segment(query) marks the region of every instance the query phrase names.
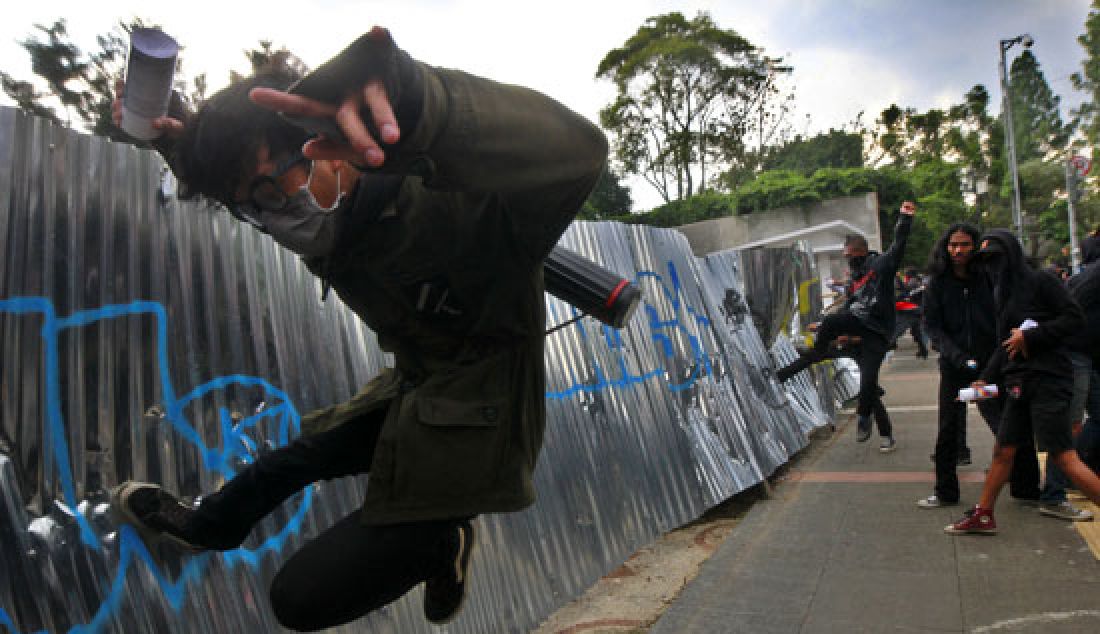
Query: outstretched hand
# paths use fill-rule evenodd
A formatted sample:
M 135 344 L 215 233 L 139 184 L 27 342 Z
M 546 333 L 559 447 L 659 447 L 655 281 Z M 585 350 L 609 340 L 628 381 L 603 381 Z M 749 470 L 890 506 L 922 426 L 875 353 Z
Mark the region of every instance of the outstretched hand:
M 249 94 L 250 99 L 259 106 L 279 112 L 291 118 L 315 119 L 319 118 L 332 119 L 347 140 L 320 137 L 309 141 L 302 149 L 306 157 L 312 159 L 333 159 L 346 160 L 354 164 L 365 162 L 368 167 L 380 167 L 386 159 L 381 144 L 395 144 L 400 138 L 401 132 L 383 80 L 377 77 L 360 86 L 353 86 L 339 104 L 327 103 L 300 95 L 268 88 L 253 88 Z M 384 38 L 389 41 L 389 33 L 380 27 L 374 27 L 368 35 L 380 41 Z M 369 116 L 379 138 L 373 137 L 363 116 Z
M 385 162 L 385 156 L 380 143 L 395 144 L 401 136 L 397 121 L 381 80 L 373 80 L 360 90 L 353 91 L 338 105 L 327 104 L 310 98 L 268 88 L 256 87 L 249 92 L 250 99 L 258 105 L 290 116 L 333 119 L 347 139 L 347 143 L 327 138 L 319 138 L 309 141 L 302 149 L 306 157 L 312 159 L 339 159 L 357 163 L 365 162 L 369 167 L 379 167 Z M 370 113 L 381 138 L 373 138 L 360 114 L 364 105 Z

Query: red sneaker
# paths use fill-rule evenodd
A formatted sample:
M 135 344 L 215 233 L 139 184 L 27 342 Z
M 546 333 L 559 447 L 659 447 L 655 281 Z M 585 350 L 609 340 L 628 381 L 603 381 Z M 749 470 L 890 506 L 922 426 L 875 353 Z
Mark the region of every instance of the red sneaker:
M 997 530 L 992 510 L 976 506 L 971 510 L 967 511 L 962 519 L 944 528 L 945 532 L 951 534 L 975 534 L 992 535 L 996 534 Z

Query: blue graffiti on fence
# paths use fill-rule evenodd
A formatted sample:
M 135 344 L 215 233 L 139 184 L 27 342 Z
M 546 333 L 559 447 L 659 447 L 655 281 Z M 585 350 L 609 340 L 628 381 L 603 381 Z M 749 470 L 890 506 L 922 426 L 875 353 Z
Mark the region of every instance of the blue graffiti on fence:
M 668 261 L 668 284 L 659 273 L 647 270 L 636 272 L 636 282 L 640 284 L 648 280 L 657 286 L 671 313 L 669 318 L 663 319 L 654 303 L 646 302 L 643 307 L 651 337 L 666 359 L 675 355 L 674 334 L 686 338 L 691 348 L 692 360 L 689 375 L 678 382 L 670 376 L 666 388 L 673 392 L 678 392 L 691 388 L 701 379 L 712 374 L 711 361 L 694 329 L 709 327 L 710 321 L 703 311 L 695 308 L 685 301 L 682 284 L 674 263 Z M 605 345 L 616 354 L 617 375 L 613 378 L 595 359 L 592 364 L 593 377 L 587 382 L 573 375 L 573 368 L 569 368 L 571 385 L 563 390 L 546 392 L 549 399 L 565 399 L 580 393 L 592 393 L 614 388 L 630 387 L 666 374 L 666 368 L 661 366 L 636 374 L 629 371 L 621 332 L 607 325 L 601 325 Z M 579 323 L 576 327 L 582 342 L 588 344 L 588 333 Z
M 159 368 L 159 383 L 164 409 L 164 419 L 187 441 L 199 450 L 205 468 L 229 479 L 235 474 L 234 461 L 248 462 L 257 445 L 246 433 L 268 418 L 277 422 L 277 443 L 283 445 L 300 430 L 300 416 L 286 393 L 262 379 L 243 375 L 222 376 L 203 384 L 179 398 L 169 376 L 167 345 L 167 317 L 163 306 L 156 302 L 138 301 L 76 312 L 66 317 L 58 316 L 52 302 L 44 297 L 22 297 L 0 300 L 0 313 L 41 316 L 43 320 L 40 332 L 43 343 L 46 411 L 43 445 L 56 468 L 64 502 L 76 518 L 82 542 L 88 547 L 102 552 L 104 546 L 79 508 L 61 406 L 59 336 L 65 329 L 82 327 L 101 320 L 150 314 L 156 320 L 156 351 Z M 70 634 L 99 632 L 118 609 L 122 600 L 126 574 L 131 565 L 141 562 L 149 569 L 172 608 L 179 611 L 188 584 L 202 576 L 211 554 L 189 558 L 174 581 L 165 576 L 135 531 L 130 526 L 122 526 L 118 532 L 119 559 L 109 591 L 89 623 L 71 627 Z M 274 400 L 275 404 L 236 422 L 225 409 L 218 411 L 223 443 L 220 448 L 207 448 L 198 431 L 186 421 L 184 410 L 191 402 L 231 386 L 254 387 L 264 390 L 265 401 Z M 312 501 L 312 490 L 306 489 L 289 521 L 279 532 L 254 549 L 243 548 L 220 554 L 229 569 L 242 563 L 255 569 L 265 553 L 281 551 L 290 537 L 299 532 Z M 7 611 L 0 607 L 0 623 L 14 634 L 19 632 Z
M 44 440 L 58 471 L 64 501 L 76 518 L 84 544 L 99 551 L 104 547 L 79 509 L 61 406 L 59 339 L 61 331 L 108 319 L 140 315 L 155 316 L 160 388 L 165 409 L 164 417 L 182 437 L 199 449 L 204 468 L 231 479 L 235 460 L 248 462 L 257 445 L 247 433 L 266 418 L 278 421 L 278 445 L 286 444 L 292 433 L 299 432 L 300 416 L 285 393 L 262 379 L 243 375 L 220 376 L 177 398 L 168 373 L 167 316 L 162 304 L 140 301 L 77 312 L 67 317 L 58 317 L 50 299 L 39 297 L 24 297 L 0 300 L 0 312 L 21 315 L 35 314 L 43 316 L 41 335 L 44 343 L 47 404 Z M 672 315 L 664 319 L 655 304 L 644 303 L 644 313 L 651 338 L 665 358 L 675 356 L 675 338 L 685 338 L 691 347 L 690 374 L 677 382 L 669 375 L 668 390 L 675 392 L 685 390 L 712 373 L 711 360 L 695 332 L 711 324 L 705 314 L 687 303 L 675 265 L 668 262 L 668 279 L 653 271 L 638 271 L 635 281 L 655 284 Z M 131 566 L 141 562 L 151 571 L 170 607 L 179 610 L 185 597 L 186 585 L 200 578 L 212 555 L 206 554 L 190 558 L 174 581 L 165 576 L 136 532 L 126 525 L 118 531 L 119 561 L 108 593 L 89 623 L 72 627 L 69 634 L 88 634 L 102 630 L 118 610 L 124 595 L 125 575 Z M 225 409 L 218 410 L 222 442 L 219 448 L 207 448 L 198 431 L 187 422 L 184 412 L 189 403 L 234 385 L 261 388 L 278 402 L 236 423 Z M 603 344 L 616 354 L 617 371 L 614 377 L 594 361 L 592 379 L 584 382 L 573 376 L 572 385 L 563 391 L 547 392 L 547 399 L 563 399 L 580 392 L 586 393 L 633 386 L 666 374 L 666 368 L 661 366 L 635 374 L 628 369 L 622 333 L 606 325 L 602 327 Z M 219 555 L 230 568 L 242 563 L 255 569 L 265 553 L 281 551 L 290 536 L 299 532 L 312 501 L 312 490 L 306 489 L 294 514 L 282 530 L 255 549 L 239 549 Z M 0 623 L 14 634 L 19 631 L 6 611 L 0 607 Z M 588 332 L 578 324 L 577 330 L 586 341 Z

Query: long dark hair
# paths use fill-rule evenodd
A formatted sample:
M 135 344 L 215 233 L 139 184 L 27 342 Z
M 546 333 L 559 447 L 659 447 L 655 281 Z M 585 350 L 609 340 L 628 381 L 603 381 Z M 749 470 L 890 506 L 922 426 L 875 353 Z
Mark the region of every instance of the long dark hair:
M 943 275 L 951 269 L 951 261 L 947 249 L 951 234 L 962 232 L 970 236 L 974 245 L 973 255 L 979 249 L 981 233 L 979 229 L 973 225 L 965 222 L 957 222 L 950 226 L 937 241 L 929 255 L 928 269 L 931 276 L 936 277 Z M 967 265 L 969 271 L 974 272 L 977 265 L 977 258 L 972 256 Z

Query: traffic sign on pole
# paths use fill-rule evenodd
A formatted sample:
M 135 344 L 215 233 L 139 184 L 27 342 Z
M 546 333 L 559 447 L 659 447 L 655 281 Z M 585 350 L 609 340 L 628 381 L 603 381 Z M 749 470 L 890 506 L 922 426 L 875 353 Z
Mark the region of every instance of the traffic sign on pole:
M 1077 155 L 1070 158 L 1070 162 L 1079 177 L 1085 177 L 1090 171 L 1092 162 L 1089 158 Z

